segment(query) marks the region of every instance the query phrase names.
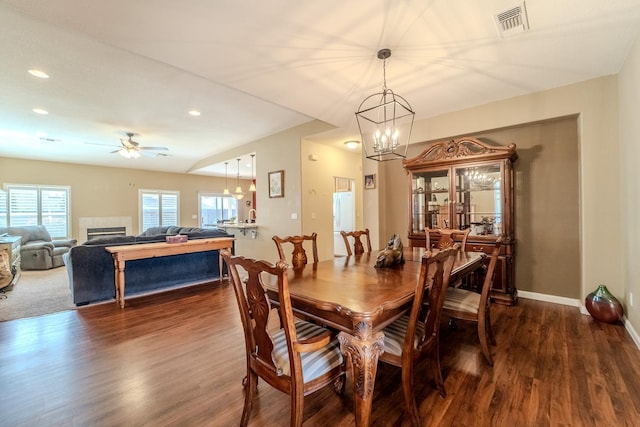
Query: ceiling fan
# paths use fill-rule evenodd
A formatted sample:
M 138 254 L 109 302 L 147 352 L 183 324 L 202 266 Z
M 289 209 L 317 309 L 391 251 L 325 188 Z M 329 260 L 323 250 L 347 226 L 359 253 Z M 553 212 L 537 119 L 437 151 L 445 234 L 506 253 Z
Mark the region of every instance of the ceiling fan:
M 169 156 L 165 152 L 169 149 L 165 147 L 151 147 L 141 146 L 138 142 L 133 140 L 134 133 L 129 132 L 126 134 L 128 139 L 120 139 L 121 147 L 117 150 L 112 151 L 111 153 L 117 153 L 126 158 L 138 158 L 141 154 L 147 156 L 153 157 L 162 156 Z

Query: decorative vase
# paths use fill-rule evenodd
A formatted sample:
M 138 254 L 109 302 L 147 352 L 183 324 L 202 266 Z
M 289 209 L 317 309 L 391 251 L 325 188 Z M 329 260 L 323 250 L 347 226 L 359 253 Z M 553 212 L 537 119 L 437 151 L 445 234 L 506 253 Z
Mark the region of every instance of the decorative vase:
M 615 323 L 621 320 L 623 315 L 623 308 L 621 303 L 608 291 L 607 287 L 603 285 L 599 285 L 597 289 L 585 297 L 585 306 L 587 310 L 593 318 L 599 321 L 607 323 Z

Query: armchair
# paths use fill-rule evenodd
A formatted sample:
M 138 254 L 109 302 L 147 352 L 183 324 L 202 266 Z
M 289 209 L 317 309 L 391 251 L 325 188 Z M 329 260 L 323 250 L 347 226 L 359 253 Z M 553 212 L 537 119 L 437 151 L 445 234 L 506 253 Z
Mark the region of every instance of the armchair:
M 53 240 L 45 227 L 41 225 L 35 226 L 9 227 L 0 228 L 0 234 L 5 233 L 12 235 L 21 237 L 21 269 L 26 270 L 42 270 L 54 268 L 64 265 L 62 257 L 64 253 L 68 252 L 70 248 L 76 245 L 77 239 Z

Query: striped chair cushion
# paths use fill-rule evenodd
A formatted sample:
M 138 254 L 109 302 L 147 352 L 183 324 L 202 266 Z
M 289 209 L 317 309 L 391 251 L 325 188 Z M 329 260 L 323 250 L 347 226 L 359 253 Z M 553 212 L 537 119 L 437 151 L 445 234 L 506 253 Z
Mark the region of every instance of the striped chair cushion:
M 404 315 L 396 320 L 385 328 L 383 330 L 385 338 L 384 345 L 384 351 L 391 354 L 399 356 L 402 354 L 402 349 L 409 320 L 409 315 Z M 424 332 L 424 323 L 418 322 L 416 329 L 416 335 L 414 341 L 414 346 L 417 346 L 419 338 Z
M 446 293 L 443 309 L 448 310 L 452 310 L 473 313 L 478 313 L 480 301 L 480 294 L 474 292 L 456 288 L 449 288 Z
M 318 377 L 343 363 L 343 358 L 337 339 L 333 339 L 328 345 L 315 352 L 301 353 L 301 359 L 303 374 L 303 381 L 306 383 Z M 283 375 L 290 375 L 289 357 L 284 329 L 280 329 L 273 335 L 274 347 L 272 354 L 276 365 L 282 371 Z M 295 324 L 298 340 L 304 340 L 319 335 L 327 331 L 326 329 L 310 322 L 299 320 Z

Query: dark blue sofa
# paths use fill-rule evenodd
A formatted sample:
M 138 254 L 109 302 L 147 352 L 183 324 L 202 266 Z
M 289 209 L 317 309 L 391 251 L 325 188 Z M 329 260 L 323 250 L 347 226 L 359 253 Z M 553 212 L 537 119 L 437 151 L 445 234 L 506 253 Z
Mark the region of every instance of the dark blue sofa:
M 104 248 L 108 246 L 127 245 L 165 241 L 166 235 L 186 234 L 189 240 L 201 238 L 222 237 L 234 237 L 221 229 L 206 229 L 186 227 L 154 227 L 137 236 L 126 236 L 98 238 L 73 247 L 63 257 L 67 269 L 73 301 L 77 306 L 106 300 L 115 299 L 115 275 L 113 258 Z M 125 271 L 125 297 L 155 290 L 211 281 L 219 278 L 219 257 L 218 250 L 127 261 Z

